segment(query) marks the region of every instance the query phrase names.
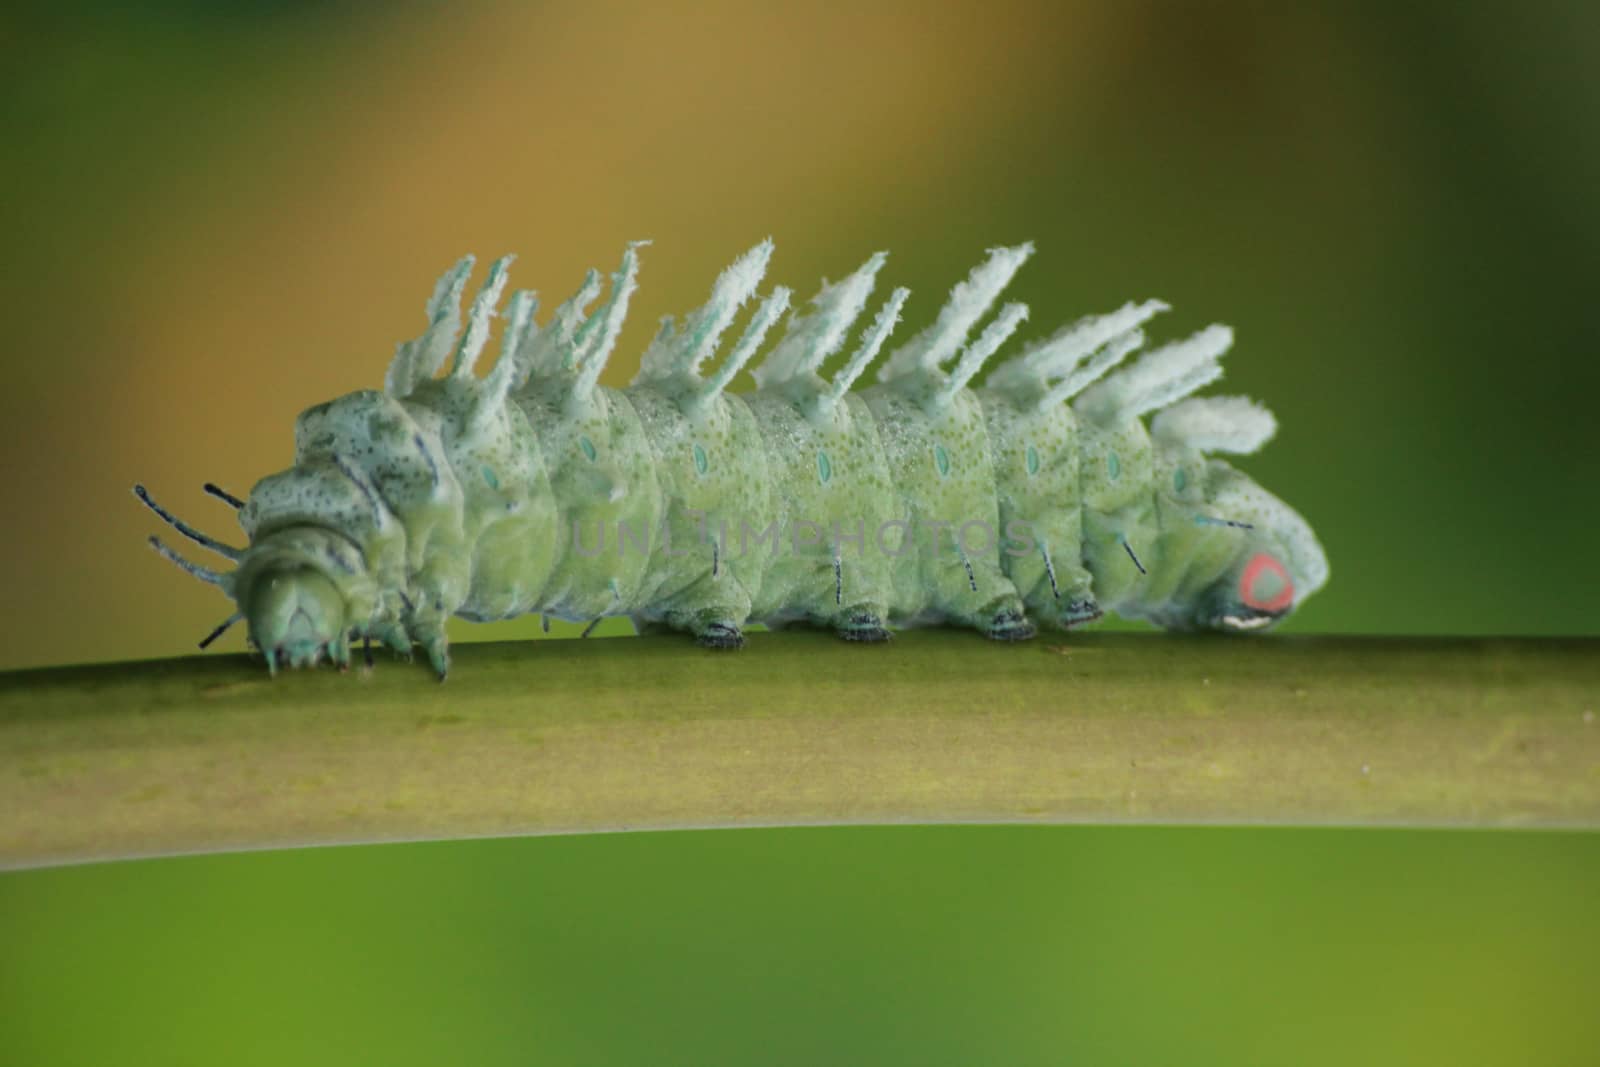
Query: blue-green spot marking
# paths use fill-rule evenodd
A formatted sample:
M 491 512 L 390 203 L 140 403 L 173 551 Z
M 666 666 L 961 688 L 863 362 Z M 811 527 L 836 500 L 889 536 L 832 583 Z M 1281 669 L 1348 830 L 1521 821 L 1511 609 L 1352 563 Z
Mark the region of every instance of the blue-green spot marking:
M 948 454 L 942 445 L 936 444 L 934 447 L 934 457 L 937 468 L 941 476 L 948 476 L 950 465 Z
M 589 461 L 595 461 L 597 453 L 595 446 L 587 436 L 580 436 L 579 446 Z
M 1183 468 L 1178 468 L 1174 474 L 1174 487 L 1175 491 L 1180 493 L 1185 490 L 1187 483 L 1186 473 Z
M 819 450 L 817 454 L 817 466 L 819 479 L 821 483 L 827 483 L 831 477 L 831 464 L 825 451 Z
M 1109 480 L 1115 481 L 1119 478 L 1121 468 L 1120 459 L 1116 452 L 1112 451 L 1107 454 L 1106 463 Z
M 708 468 L 708 459 L 704 450 L 700 444 L 696 443 L 693 446 L 693 458 L 696 469 L 699 474 L 704 475 Z
M 485 465 L 480 469 L 485 482 L 491 489 L 497 490 L 501 487 L 499 481 L 493 470 L 489 466 Z
M 1028 475 L 1032 476 L 1038 472 L 1040 464 L 1038 454 L 1034 446 L 1029 445 L 1026 450 L 1026 468 Z

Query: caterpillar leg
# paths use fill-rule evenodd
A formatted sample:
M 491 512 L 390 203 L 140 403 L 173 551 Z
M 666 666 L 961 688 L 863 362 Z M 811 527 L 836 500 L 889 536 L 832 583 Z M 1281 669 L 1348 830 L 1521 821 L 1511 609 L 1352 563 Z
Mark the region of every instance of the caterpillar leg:
M 442 683 L 447 676 L 450 663 L 448 652 L 448 641 L 442 623 L 435 625 L 431 624 L 419 626 L 416 636 L 418 641 L 422 646 L 431 666 Z
M 880 605 L 863 604 L 852 608 L 842 613 L 833 620 L 833 626 L 840 637 L 846 641 L 866 643 L 880 643 L 890 640 L 892 635 L 883 622 L 887 611 Z
M 752 605 L 749 593 L 726 568 L 718 576 L 708 575 L 669 598 L 650 612 L 650 618 L 662 620 L 671 628 L 691 634 L 702 647 L 721 649 L 738 649 L 744 642 L 742 629 L 749 617 Z
M 433 669 L 441 682 L 447 677 L 449 667 L 448 640 L 445 627 L 449 614 L 442 596 L 436 595 L 422 599 L 421 603 L 409 608 L 405 616 L 403 632 L 409 632 L 409 640 L 421 645 Z M 410 648 L 408 643 L 406 653 L 409 659 Z
M 728 620 L 716 620 L 708 623 L 696 633 L 696 643 L 703 647 L 722 650 L 736 650 L 743 647 L 744 637 L 740 625 Z
M 1024 607 L 1019 597 L 1012 596 L 998 600 L 990 605 L 987 622 L 980 627 L 985 636 L 996 641 L 1012 642 L 1032 639 L 1036 634 L 1036 628 L 1027 618 Z
M 875 557 L 846 556 L 841 550 L 834 557 L 830 574 L 825 577 L 828 586 L 825 593 L 835 610 L 828 622 L 843 640 L 864 643 L 879 643 L 888 641 L 892 636 L 884 621 L 888 616 L 888 600 L 892 592 L 892 581 L 887 568 Z
M 669 612 L 665 621 L 671 628 L 691 634 L 699 646 L 723 650 L 736 650 L 743 647 L 744 641 L 742 629 L 745 619 L 744 614 L 735 614 L 722 607 L 709 607 L 691 612 Z
M 693 635 L 698 643 L 704 647 L 720 649 L 739 649 L 743 644 L 742 624 L 710 611 L 703 619 L 692 619 L 683 621 L 649 619 L 638 616 L 630 616 L 636 635 L 642 636 L 662 634 L 672 632 L 687 632 Z
M 1025 601 L 1036 617 L 1049 627 L 1067 630 L 1101 619 L 1103 612 L 1093 592 L 1093 577 L 1076 557 L 1076 542 L 1068 542 L 1055 552 L 1042 542 L 1039 546 L 1039 555 L 1013 562 L 1011 577 L 1020 589 L 1026 590 Z
M 1089 624 L 1102 618 L 1104 613 L 1091 593 L 1067 601 L 1060 614 L 1060 622 L 1064 627 L 1069 629 Z
M 397 656 L 410 660 L 413 655 L 413 642 L 410 634 L 399 621 L 372 624 L 368 629 L 365 635 L 369 643 L 365 653 L 366 666 L 372 667 L 372 660 L 370 649 L 370 640 L 374 638 L 387 647 Z
M 941 576 L 946 598 L 945 612 L 952 620 L 966 623 L 993 640 L 1010 642 L 1026 640 L 1035 636 L 1036 630 L 1028 618 L 1026 607 L 1014 584 L 1001 571 L 996 561 L 985 557 L 970 557 L 957 552 L 954 565 L 947 564 Z

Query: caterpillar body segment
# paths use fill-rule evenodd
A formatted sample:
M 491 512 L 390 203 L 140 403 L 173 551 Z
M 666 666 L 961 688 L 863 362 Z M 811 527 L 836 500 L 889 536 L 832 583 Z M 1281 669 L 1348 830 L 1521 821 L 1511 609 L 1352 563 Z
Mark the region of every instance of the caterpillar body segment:
M 893 484 L 877 422 L 861 395 L 844 393 L 838 401 L 819 405 L 795 402 L 780 392 L 763 390 L 744 397 L 762 433 L 773 483 L 786 488 L 772 498 L 771 520 L 752 532 L 740 528 L 737 549 L 742 551 L 747 540 L 777 541 L 753 601 L 752 616 L 777 624 L 800 621 L 830 626 L 851 640 L 874 641 L 885 639 L 894 595 L 892 559 L 865 540 L 900 517 L 892 490 Z
M 1232 331 L 1215 326 L 1129 361 L 1163 303 L 1148 300 L 1070 324 L 993 369 L 983 387 L 971 385 L 1029 316 L 1025 305 L 1007 304 L 980 327 L 1033 246 L 995 249 L 953 292 L 931 325 L 882 359 L 909 293 L 900 288 L 873 304 L 883 252 L 791 313 L 789 289 L 760 290 L 774 247 L 761 242 L 718 276 L 706 305 L 662 327 L 626 390 L 598 385 L 636 287 L 641 242 L 629 246 L 607 289 L 597 271 L 540 326 L 535 293 L 511 295 L 495 364 L 479 368 L 508 282 L 509 256 L 495 262 L 462 315 L 473 260 L 463 258 L 435 286 L 423 335 L 398 347 L 381 391 L 365 390 L 307 409 L 296 423 L 294 465 L 259 481 L 237 512 L 250 545 L 235 550 L 176 520 L 139 489 L 140 499 L 182 534 L 237 564 L 218 574 L 157 549 L 231 596 L 270 668 L 348 661 L 351 638 L 423 650 L 442 677 L 449 663 L 444 624 L 454 614 L 479 622 L 536 613 L 575 621 L 627 615 L 639 630 L 683 630 L 708 647 L 737 647 L 749 620 L 828 626 L 850 641 L 883 641 L 895 626 L 957 623 L 1003 641 L 1092 621 L 1108 610 L 1178 629 L 1256 630 L 1272 625 L 1327 580 L 1327 562 L 1307 523 L 1212 452 L 1252 453 L 1276 430 L 1271 414 L 1245 397 L 1184 398 L 1219 376 Z M 760 388 L 741 395 L 726 390 L 749 367 Z M 788 323 L 765 359 L 759 353 L 787 311 Z M 851 391 L 875 362 L 877 385 Z M 844 365 L 827 380 L 821 368 L 834 354 Z

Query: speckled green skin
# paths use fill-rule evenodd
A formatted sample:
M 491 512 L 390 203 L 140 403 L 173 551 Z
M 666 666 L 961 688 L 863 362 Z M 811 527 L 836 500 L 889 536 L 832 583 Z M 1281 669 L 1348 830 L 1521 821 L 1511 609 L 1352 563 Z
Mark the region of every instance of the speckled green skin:
M 1260 499 L 1268 495 L 1225 463 L 1186 448 L 1156 445 L 1139 419 L 1123 418 L 1108 426 L 1077 415 L 1069 405 L 1040 411 L 1028 399 L 980 389 L 993 462 L 1000 520 L 1006 528 L 1025 521 L 1032 553 L 1005 553 L 1006 573 L 1021 594 L 1030 617 L 1064 628 L 1092 621 L 1106 610 L 1176 629 L 1219 628 L 1217 620 L 1231 613 L 1238 618 L 1252 613 L 1236 601 L 1235 579 L 1245 560 L 1258 551 L 1287 557 L 1287 551 L 1274 543 L 1266 510 L 1228 489 L 1246 485 Z M 1208 521 L 1224 516 L 1251 529 Z
M 814 622 L 858 640 L 882 640 L 891 626 L 961 623 L 1003 640 L 1031 636 L 1032 620 L 1058 628 L 1089 621 L 1107 609 L 1180 628 L 1202 625 L 1235 605 L 1211 603 L 1268 535 L 1204 522 L 1218 505 L 1245 522 L 1262 491 L 1222 462 L 1156 445 L 1136 418 L 1106 426 L 1077 416 L 1066 405 L 1040 412 L 1028 398 L 965 389 L 943 404 L 934 401 L 942 376 L 906 376 L 826 404 L 812 382 L 791 382 L 776 390 L 701 399 L 692 382 L 597 390 L 577 404 L 568 379 L 541 380 L 489 411 L 476 378 L 430 379 L 403 400 L 367 390 L 309 409 L 298 421 L 295 465 L 256 484 L 241 517 L 253 542 L 229 590 L 246 606 L 260 577 L 306 567 L 326 575 L 344 597 L 348 627 L 408 649 L 415 639 L 442 663 L 445 620 L 454 613 L 480 622 L 536 612 L 575 620 L 627 614 L 638 626 L 683 629 L 713 646 L 737 646 L 745 622 Z
M 1193 612 L 1211 587 L 1237 567 L 1250 552 L 1255 538 L 1234 527 L 1199 525 L 1195 516 L 1209 513 L 1207 490 L 1211 469 L 1200 455 L 1156 447 L 1140 420 L 1128 418 L 1110 427 L 1085 419 L 1076 424 L 1081 500 L 1083 565 L 1092 576 L 1093 595 L 1101 608 L 1124 616 L 1144 618 L 1172 628 L 1189 629 L 1203 624 Z M 1184 470 L 1185 493 L 1174 493 L 1176 470 Z

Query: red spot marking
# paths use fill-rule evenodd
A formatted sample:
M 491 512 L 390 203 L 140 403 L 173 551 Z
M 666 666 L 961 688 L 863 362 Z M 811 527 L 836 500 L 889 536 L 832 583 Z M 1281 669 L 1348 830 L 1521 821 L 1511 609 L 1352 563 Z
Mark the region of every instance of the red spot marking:
M 1246 606 L 1256 610 L 1275 613 L 1286 609 L 1293 603 L 1294 591 L 1292 582 L 1282 564 L 1274 557 L 1265 553 L 1258 553 L 1247 564 L 1241 576 L 1239 587 L 1241 599 Z M 1281 590 L 1269 600 L 1263 600 L 1256 596 L 1254 590 L 1256 583 L 1267 574 L 1274 575 L 1281 580 Z

